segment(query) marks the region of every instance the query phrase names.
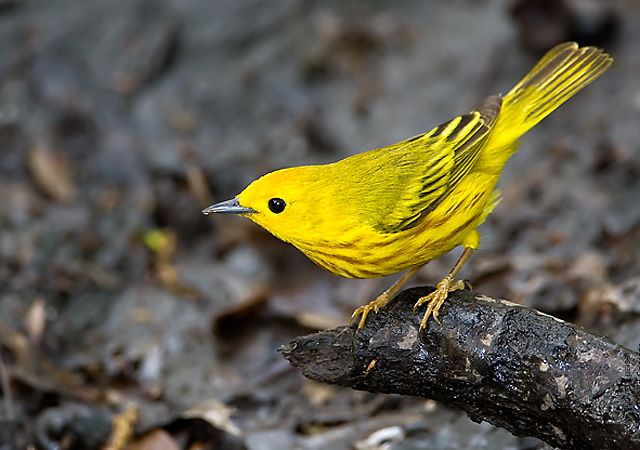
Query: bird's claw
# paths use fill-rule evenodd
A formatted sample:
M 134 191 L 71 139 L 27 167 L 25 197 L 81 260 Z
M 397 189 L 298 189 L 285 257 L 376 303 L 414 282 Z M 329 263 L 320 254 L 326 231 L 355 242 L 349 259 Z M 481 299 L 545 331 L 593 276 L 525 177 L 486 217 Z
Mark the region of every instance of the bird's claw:
M 422 331 L 426 326 L 429 317 L 433 314 L 433 317 L 440 326 L 441 324 L 438 318 L 439 310 L 444 303 L 448 295 L 448 293 L 457 290 L 461 290 L 465 288 L 465 283 L 461 280 L 459 280 L 454 283 L 451 276 L 447 276 L 440 282 L 438 284 L 435 291 L 425 296 L 418 299 L 413 308 L 413 312 L 424 303 L 427 303 L 427 309 L 420 322 L 420 331 Z
M 350 324 L 353 324 L 355 319 L 358 315 L 362 315 L 358 324 L 358 330 L 362 329 L 365 324 L 367 315 L 373 310 L 376 313 L 389 302 L 389 296 L 384 293 L 377 298 L 366 305 L 357 308 L 352 314 Z

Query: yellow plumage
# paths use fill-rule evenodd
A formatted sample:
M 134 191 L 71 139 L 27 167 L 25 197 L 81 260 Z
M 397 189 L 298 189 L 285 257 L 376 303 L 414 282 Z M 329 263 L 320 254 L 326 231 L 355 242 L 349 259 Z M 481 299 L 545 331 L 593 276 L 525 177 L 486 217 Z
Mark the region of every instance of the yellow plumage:
M 377 311 L 421 266 L 461 245 L 466 249 L 456 265 L 434 293 L 418 301 L 415 307 L 427 302 L 428 308 L 422 320 L 423 327 L 432 311 L 435 318 L 449 291 L 460 286 L 452 280 L 473 251 L 478 248 L 480 236 L 476 229 L 497 204 L 497 195 L 494 188 L 507 160 L 517 149 L 519 138 L 565 101 L 596 78 L 610 66 L 612 59 L 600 50 L 592 47 L 579 48 L 575 43 L 564 43 L 550 50 L 523 80 L 503 98 L 496 96 L 489 97 L 474 111 L 445 123 L 425 133 L 388 147 L 361 153 L 330 164 L 296 167 L 272 172 L 253 182 L 234 199 L 211 206 L 203 212 L 232 212 L 246 216 L 282 240 L 293 244 L 317 264 L 338 275 L 353 278 L 373 278 L 410 270 L 391 288 L 371 303 L 356 310 L 353 317 L 362 313 L 359 327 L 363 327 L 367 314 L 372 310 Z

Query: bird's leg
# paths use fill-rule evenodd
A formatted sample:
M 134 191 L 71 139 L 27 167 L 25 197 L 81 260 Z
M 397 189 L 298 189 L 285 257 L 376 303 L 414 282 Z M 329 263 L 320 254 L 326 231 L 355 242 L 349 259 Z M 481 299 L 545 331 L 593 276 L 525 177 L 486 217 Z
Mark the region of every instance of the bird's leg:
M 388 289 L 374 300 L 367 304 L 356 309 L 353 313 L 351 319 L 352 324 L 358 315 L 362 315 L 358 325 L 358 329 L 363 329 L 368 313 L 372 310 L 376 313 L 389 302 L 389 301 L 405 283 L 421 269 L 424 265 L 417 266 L 410 269 Z
M 457 290 L 464 289 L 464 282 L 460 280 L 453 282 L 455 277 L 476 249 L 469 247 L 465 247 L 464 251 L 448 275 L 442 281 L 438 283 L 436 290 L 426 296 L 420 298 L 413 307 L 414 312 L 420 306 L 425 303 L 428 303 L 426 311 L 420 323 L 420 330 L 424 329 L 430 315 L 433 314 L 434 318 L 439 325 L 438 314 L 440 308 L 443 304 L 447 297 L 449 292 Z

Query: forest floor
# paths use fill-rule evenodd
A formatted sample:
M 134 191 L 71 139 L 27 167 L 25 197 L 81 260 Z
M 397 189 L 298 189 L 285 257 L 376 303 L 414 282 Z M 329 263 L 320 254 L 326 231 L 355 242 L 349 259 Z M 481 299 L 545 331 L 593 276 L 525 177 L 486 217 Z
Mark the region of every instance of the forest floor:
M 529 1 L 520 1 L 517 15 L 512 1 L 382 2 L 287 0 L 264 1 L 144 0 L 0 0 L 0 393 L 0 448 L 98 448 L 111 438 L 111 449 L 126 441 L 130 448 L 313 449 L 534 449 L 541 441 L 517 437 L 427 399 L 370 394 L 308 381 L 276 351 L 298 335 L 347 323 L 353 310 L 385 290 L 395 279 L 346 280 L 323 271 L 298 252 L 243 218 L 203 216 L 200 211 L 211 203 L 231 198 L 254 179 L 269 171 L 288 166 L 333 161 L 364 150 L 385 146 L 425 131 L 473 108 L 487 95 L 507 92 L 535 63 L 544 50 L 565 39 L 599 43 L 616 58 L 613 68 L 525 136 L 520 151 L 508 162 L 500 183 L 502 202 L 481 227 L 482 245 L 461 273 L 479 293 L 506 298 L 567 320 L 638 351 L 640 334 L 640 2 L 560 2 L 545 16 Z M 435 284 L 450 270 L 459 250 L 430 263 L 410 284 Z

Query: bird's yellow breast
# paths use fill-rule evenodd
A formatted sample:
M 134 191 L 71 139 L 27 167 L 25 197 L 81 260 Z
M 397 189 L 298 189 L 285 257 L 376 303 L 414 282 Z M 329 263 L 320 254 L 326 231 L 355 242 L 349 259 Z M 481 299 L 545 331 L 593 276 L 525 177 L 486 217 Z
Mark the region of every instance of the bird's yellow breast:
M 496 196 L 493 190 L 497 177 L 481 173 L 471 173 L 439 206 L 423 218 L 416 226 L 397 233 L 383 233 L 370 226 L 353 226 L 335 231 L 329 234 L 318 233 L 311 239 L 301 238 L 289 241 L 317 264 L 335 274 L 349 278 L 374 278 L 393 274 L 415 266 L 423 265 L 429 261 L 445 254 L 464 242 L 477 226 L 481 224 L 496 204 Z

